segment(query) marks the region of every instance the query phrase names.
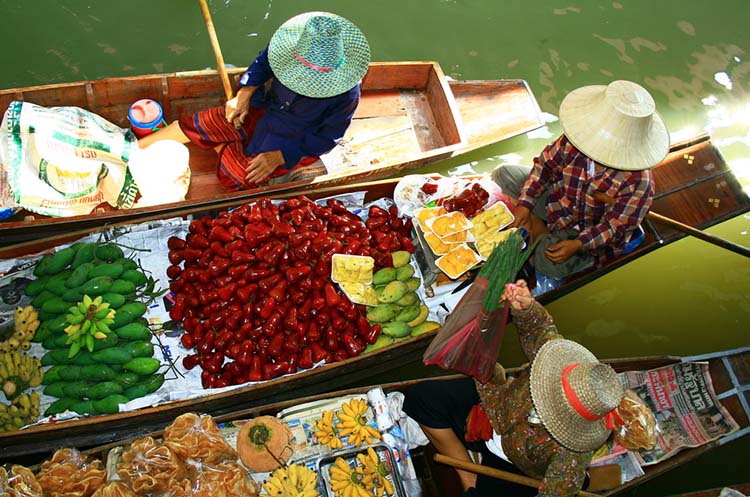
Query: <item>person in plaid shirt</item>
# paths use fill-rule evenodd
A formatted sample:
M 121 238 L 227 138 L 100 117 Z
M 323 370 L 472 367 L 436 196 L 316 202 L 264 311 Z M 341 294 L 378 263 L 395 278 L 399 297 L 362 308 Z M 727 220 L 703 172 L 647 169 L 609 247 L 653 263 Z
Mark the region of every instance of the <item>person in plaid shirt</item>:
M 493 172 L 493 178 L 505 193 L 516 198 L 514 227 L 525 227 L 533 239 L 540 239 L 534 257 L 534 265 L 537 272 L 555 278 L 561 278 L 604 263 L 621 254 L 651 206 L 654 193 L 654 185 L 650 168 L 663 160 L 669 150 L 669 136 L 664 123 L 655 111 L 655 104 L 650 94 L 641 86 L 628 81 L 616 81 L 611 84 L 581 87 L 567 95 L 561 104 L 560 117 L 563 134 L 547 147 L 535 158 L 533 168 L 519 166 L 501 166 Z

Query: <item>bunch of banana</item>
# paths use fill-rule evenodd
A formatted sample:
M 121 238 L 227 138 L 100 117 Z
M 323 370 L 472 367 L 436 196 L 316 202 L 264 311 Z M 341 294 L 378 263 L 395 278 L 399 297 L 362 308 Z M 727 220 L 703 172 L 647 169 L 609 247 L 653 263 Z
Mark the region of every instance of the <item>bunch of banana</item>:
M 38 317 L 38 313 L 31 305 L 24 307 L 18 306 L 15 311 L 14 318 L 14 324 L 12 328 L 8 328 L 0 333 L 0 352 L 6 352 L 18 349 L 29 350 L 31 346 L 31 341 L 40 323 Z
M 2 385 L 2 389 L 7 399 L 12 400 L 18 396 L 29 387 L 35 387 L 41 384 L 43 373 L 41 362 L 39 359 L 19 350 L 12 351 L 0 354 L 0 382 Z
M 347 442 L 355 446 L 361 445 L 364 442 L 371 443 L 382 438 L 378 430 L 366 424 L 367 420 L 365 414 L 369 411 L 369 407 L 366 401 L 359 398 L 354 398 L 342 404 L 342 411 L 337 414 L 338 422 L 335 426 L 341 436 L 348 436 Z
M 373 492 L 376 497 L 380 497 L 393 495 L 394 491 L 393 485 L 387 477 L 391 472 L 390 465 L 380 459 L 375 451 L 372 447 L 367 447 L 367 453 L 358 453 L 357 458 L 359 465 L 356 469 L 362 476 L 361 481 L 365 487 Z
M 364 486 L 362 474 L 349 466 L 345 460 L 338 456 L 329 470 L 331 485 L 335 497 L 372 497 L 373 493 Z
M 342 441 L 338 436 L 338 431 L 334 425 L 333 419 L 334 415 L 334 411 L 324 411 L 320 419 L 316 423 L 316 428 L 315 435 L 319 443 L 324 444 L 333 449 L 339 449 L 343 447 Z
M 94 339 L 104 339 L 111 331 L 108 325 L 113 324 L 116 310 L 110 308 L 110 304 L 106 302 L 99 296 L 92 300 L 89 295 L 84 295 L 82 301 L 70 307 L 65 317 L 69 324 L 64 330 L 68 337 L 67 342 L 70 346 L 69 357 L 75 356 L 84 345 L 90 352 L 94 352 Z
M 36 422 L 39 416 L 40 410 L 40 398 L 38 392 L 34 392 L 22 394 L 15 398 L 10 405 L 0 403 L 0 432 L 8 432 L 17 430 L 26 425 Z
M 268 480 L 264 482 L 263 488 L 269 496 L 280 497 L 316 497 L 320 495 L 317 489 L 318 478 L 315 472 L 304 466 L 296 464 L 292 464 L 288 466 L 283 466 L 275 470 L 270 476 Z

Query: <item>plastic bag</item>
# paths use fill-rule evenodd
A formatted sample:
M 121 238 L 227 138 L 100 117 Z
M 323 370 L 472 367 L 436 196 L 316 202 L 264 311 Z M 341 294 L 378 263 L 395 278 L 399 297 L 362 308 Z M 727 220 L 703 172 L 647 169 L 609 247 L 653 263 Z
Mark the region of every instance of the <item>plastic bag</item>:
M 4 150 L 0 153 L 15 205 L 3 205 L 7 207 L 19 206 L 38 213 L 51 216 L 70 216 L 87 214 L 104 201 L 117 208 L 130 208 L 135 200 L 138 190 L 127 168 L 128 161 L 137 147 L 137 142 L 132 132 L 118 127 L 95 114 L 77 107 L 43 107 L 31 103 L 14 101 L 8 107 L 0 127 L 0 141 Z
M 617 411 L 623 423 L 615 431 L 614 436 L 615 442 L 630 450 L 644 449 L 649 450 L 655 446 L 657 439 L 657 428 L 655 416 L 649 407 L 631 390 L 626 391 L 617 409 Z
M 189 486 L 186 467 L 174 452 L 151 437 L 144 437 L 134 441 L 120 456 L 116 464 L 116 471 L 119 477 L 129 485 L 137 495 L 169 493 L 179 495 L 181 490 Z
M 9 474 L 4 468 L 0 466 L 0 495 L 11 497 L 44 497 L 43 489 L 32 472 L 26 467 L 19 465 L 12 465 Z
M 72 448 L 64 448 L 56 451 L 51 459 L 43 463 L 36 477 L 43 490 L 46 497 L 89 497 L 100 487 L 105 483 L 107 474 L 100 460 L 91 458 Z
M 423 363 L 427 365 L 436 365 L 443 368 L 464 373 L 477 379 L 484 384 L 493 377 L 498 353 L 503 342 L 504 330 L 501 320 L 507 317 L 508 307 L 503 306 L 490 313 L 484 311 L 482 305 L 484 296 L 487 291 L 488 279 L 477 277 L 461 299 L 423 355 Z

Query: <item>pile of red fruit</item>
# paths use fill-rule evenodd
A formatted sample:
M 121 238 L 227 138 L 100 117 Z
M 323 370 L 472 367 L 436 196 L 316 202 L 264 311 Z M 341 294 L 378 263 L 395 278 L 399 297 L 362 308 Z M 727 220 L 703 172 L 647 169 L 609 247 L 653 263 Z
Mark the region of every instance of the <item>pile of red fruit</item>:
M 472 217 L 480 212 L 487 203 L 489 199 L 489 193 L 478 183 L 473 183 L 471 187 L 463 190 L 458 194 L 438 200 L 438 205 L 442 205 L 448 212 L 458 211 L 462 212 L 466 217 Z
M 414 251 L 410 238 L 411 222 L 398 217 L 397 209 L 370 208 L 366 224 L 337 200 L 329 199 L 323 207 L 303 195 L 275 205 L 267 197 L 229 212 L 224 210 L 215 218 L 207 216 L 191 221 L 186 238 L 172 237 L 168 240 L 170 265 L 167 271 L 175 301 L 169 313 L 172 320 L 181 324 L 185 331 L 181 338 L 183 347 L 195 350 L 182 361 L 188 370 L 198 365 L 202 368 L 202 383 L 205 389 L 270 379 L 311 367 L 320 361 L 335 362 L 361 354 L 367 345 L 375 342 L 380 332 L 380 325 L 370 325 L 365 316 L 365 307 L 351 302 L 331 281 L 331 257 L 336 253 L 373 256 L 376 269 L 392 265 L 390 253 L 397 250 Z

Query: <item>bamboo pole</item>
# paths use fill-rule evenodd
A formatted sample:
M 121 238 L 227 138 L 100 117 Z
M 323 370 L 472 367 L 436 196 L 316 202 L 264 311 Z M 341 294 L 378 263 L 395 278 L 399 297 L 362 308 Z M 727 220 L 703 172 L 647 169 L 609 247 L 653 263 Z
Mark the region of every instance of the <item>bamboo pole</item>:
M 671 218 L 662 215 L 655 212 L 650 211 L 646 214 L 646 218 L 658 222 L 666 224 L 684 233 L 738 254 L 750 258 L 750 248 L 748 248 L 728 240 L 705 232 Z M 596 200 L 609 204 L 613 204 L 616 200 L 612 197 L 599 192 L 592 194 Z
M 201 9 L 208 32 L 217 63 L 217 67 L 222 83 L 227 100 L 230 100 L 233 96 L 233 91 L 225 65 L 218 40 L 211 17 L 211 14 L 206 0 L 199 0 Z
M 441 463 L 466 471 L 487 476 L 538 489 L 541 484 L 541 481 L 528 477 L 493 468 L 443 455 L 444 454 L 434 454 L 434 461 Z M 597 494 L 581 490 L 577 495 L 581 497 L 601 497 Z

